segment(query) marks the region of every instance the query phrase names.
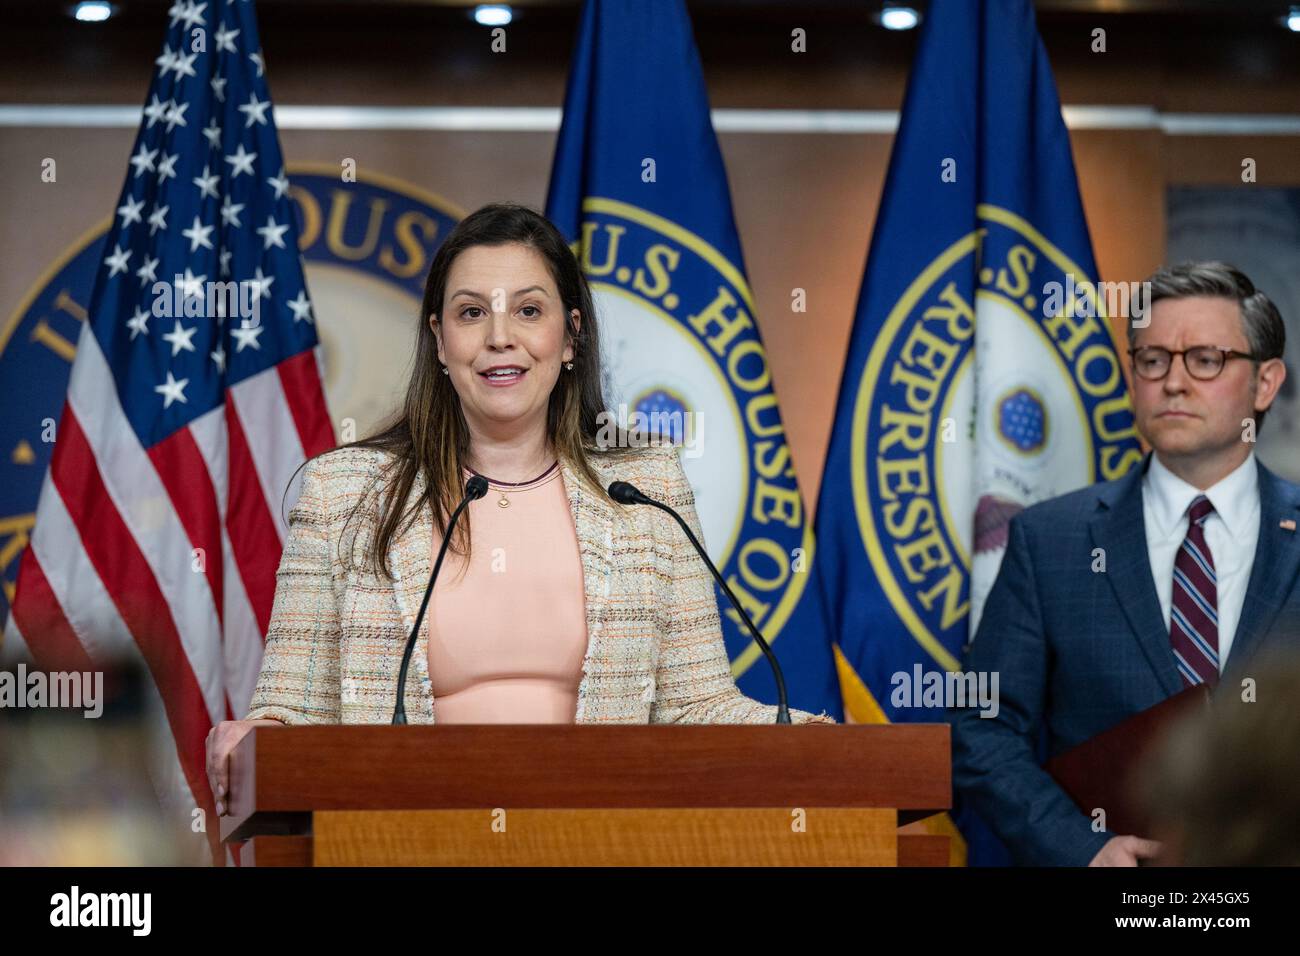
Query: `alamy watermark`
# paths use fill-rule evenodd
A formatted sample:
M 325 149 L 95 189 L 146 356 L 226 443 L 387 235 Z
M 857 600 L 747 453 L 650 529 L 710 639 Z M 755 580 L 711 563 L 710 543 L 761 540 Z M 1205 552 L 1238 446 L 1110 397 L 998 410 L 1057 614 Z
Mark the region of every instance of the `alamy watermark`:
M 260 301 L 269 291 L 267 287 L 274 280 L 258 279 L 231 281 L 206 281 L 204 276 L 195 277 L 187 270 L 186 275 L 176 274 L 172 282 L 156 281 L 151 288 L 153 299 L 150 309 L 152 316 L 159 318 L 212 318 L 220 320 L 236 318 L 244 328 L 260 326 Z
M 1066 312 L 1077 317 L 1098 317 L 1102 314 L 1097 305 L 1103 306 L 1105 316 L 1129 319 L 1133 328 L 1145 328 L 1150 324 L 1151 282 L 1091 282 L 1086 279 L 1077 280 L 1072 273 L 1066 273 L 1065 282 L 1053 281 L 1044 284 L 1042 306 L 1044 318 L 1052 318 Z
M 59 708 L 83 710 L 83 717 L 90 719 L 101 717 L 103 710 L 103 672 L 57 671 L 53 672 L 33 671 L 29 673 L 25 664 L 19 663 L 14 671 L 0 671 L 0 708 Z
M 79 885 L 72 885 L 67 893 L 55 893 L 50 899 L 51 910 L 49 918 L 50 926 L 60 928 L 93 927 L 116 927 L 129 928 L 134 936 L 149 936 L 151 931 L 151 913 L 152 895 L 148 892 L 81 892 Z
M 683 457 L 691 459 L 701 457 L 704 437 L 704 413 L 679 410 L 646 412 L 639 409 L 631 410 L 625 403 L 617 405 L 617 412 L 603 411 L 597 415 L 598 429 L 596 439 L 599 448 L 625 447 L 645 447 L 656 441 L 669 440 L 683 449 Z
M 986 672 L 940 671 L 936 670 L 924 671 L 918 662 L 911 672 L 899 671 L 892 675 L 890 681 L 893 686 L 889 700 L 894 708 L 934 708 L 939 709 L 979 707 L 981 718 L 995 718 L 999 711 L 999 675 L 998 671 Z

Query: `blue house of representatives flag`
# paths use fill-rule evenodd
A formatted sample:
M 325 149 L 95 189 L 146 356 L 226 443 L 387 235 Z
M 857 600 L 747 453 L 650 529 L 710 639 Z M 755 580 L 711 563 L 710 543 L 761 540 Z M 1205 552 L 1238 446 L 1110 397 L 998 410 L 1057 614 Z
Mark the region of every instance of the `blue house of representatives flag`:
M 1031 504 L 1093 482 L 1117 477 L 1141 459 L 1129 399 L 1105 309 L 1057 94 L 1029 0 L 934 0 L 927 14 L 877 217 L 841 386 L 817 513 L 819 549 L 814 569 L 833 619 L 849 715 L 860 721 L 943 721 L 943 710 L 925 702 L 919 684 L 929 672 L 956 670 L 1004 553 L 1011 516 Z
M 782 661 L 792 707 L 841 715 L 841 702 L 821 596 L 808 573 L 814 553 L 810 517 L 802 503 L 745 272 L 723 163 L 714 133 L 688 13 L 681 1 L 588 0 L 583 9 L 551 179 L 547 215 L 575 246 L 596 298 L 610 401 L 620 424 L 671 436 L 680 446 L 710 554 Z M 720 591 L 723 632 L 739 687 L 751 697 L 774 702 L 775 686 L 758 649 Z

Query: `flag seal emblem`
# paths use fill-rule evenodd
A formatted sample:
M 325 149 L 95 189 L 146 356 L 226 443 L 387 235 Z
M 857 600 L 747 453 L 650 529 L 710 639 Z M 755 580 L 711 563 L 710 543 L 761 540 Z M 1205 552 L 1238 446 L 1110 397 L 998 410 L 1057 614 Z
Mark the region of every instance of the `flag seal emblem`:
M 591 285 L 602 325 L 602 363 L 608 378 L 606 399 L 613 408 L 644 415 L 650 429 L 683 442 L 682 461 L 692 485 L 708 551 L 769 642 L 775 642 L 804 590 L 812 557 L 811 521 L 802 504 L 765 353 L 755 324 L 753 298 L 741 268 L 702 238 L 666 218 L 621 201 L 592 196 L 584 201 L 582 223 L 574 248 Z M 745 672 L 760 654 L 729 607 L 723 615 L 723 629 L 735 677 Z M 660 357 L 647 372 L 646 354 Z
M 854 405 L 851 467 L 854 507 L 862 543 L 884 592 L 910 633 L 937 666 L 956 671 L 971 611 L 972 562 L 1000 562 L 1010 518 L 1023 507 L 1079 486 L 1080 475 L 1089 483 L 1121 476 L 1141 456 L 1104 301 L 1094 280 L 1023 218 L 997 206 L 981 204 L 976 228 L 943 251 L 912 281 L 888 315 L 865 363 Z

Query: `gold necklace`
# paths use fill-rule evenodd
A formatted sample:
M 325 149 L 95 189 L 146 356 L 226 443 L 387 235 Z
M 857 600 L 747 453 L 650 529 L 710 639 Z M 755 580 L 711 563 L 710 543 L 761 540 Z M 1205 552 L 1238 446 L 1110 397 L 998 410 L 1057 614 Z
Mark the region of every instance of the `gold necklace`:
M 497 504 L 501 509 L 511 506 L 506 489 L 513 493 L 530 489 L 546 483 L 554 477 L 553 471 L 556 475 L 559 464 L 558 458 L 545 471 L 533 479 L 522 482 L 505 482 L 497 481 L 470 469 L 471 473 L 485 478 L 500 494 Z

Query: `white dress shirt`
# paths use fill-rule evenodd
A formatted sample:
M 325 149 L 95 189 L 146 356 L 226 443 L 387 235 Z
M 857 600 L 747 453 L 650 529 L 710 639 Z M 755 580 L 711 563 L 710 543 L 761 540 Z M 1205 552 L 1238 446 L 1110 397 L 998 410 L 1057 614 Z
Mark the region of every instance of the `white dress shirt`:
M 1240 466 L 1203 492 L 1172 473 L 1154 452 L 1143 482 L 1144 523 L 1150 564 L 1167 632 L 1170 621 L 1174 562 L 1188 530 L 1188 509 L 1194 499 L 1203 493 L 1215 508 L 1202 525 L 1215 569 L 1217 598 L 1219 668 L 1221 673 L 1227 660 L 1240 617 L 1255 556 L 1261 517 L 1257 467 L 1253 451 Z

